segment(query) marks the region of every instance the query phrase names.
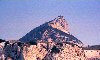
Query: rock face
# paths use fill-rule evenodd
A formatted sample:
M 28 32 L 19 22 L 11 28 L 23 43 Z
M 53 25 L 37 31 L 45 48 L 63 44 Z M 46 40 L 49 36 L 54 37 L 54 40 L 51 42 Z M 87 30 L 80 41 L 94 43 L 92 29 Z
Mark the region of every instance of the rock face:
M 29 47 L 24 47 L 24 50 L 23 49 L 24 53 L 23 53 L 25 60 L 86 60 L 86 58 L 83 50 L 81 49 L 83 48 L 80 48 L 76 45 L 69 44 L 63 43 L 55 43 L 51 42 L 51 43 L 49 41 L 49 46 L 51 44 L 52 46 L 47 49 L 47 45 L 48 44 L 44 43 L 40 42 L 42 43 L 38 43 L 36 47 L 36 45 L 32 45 Z M 25 51 L 26 50 L 27 48 L 27 51 Z
M 63 16 L 58 16 L 58 17 L 48 23 L 49 26 L 53 26 L 52 27 L 62 31 L 66 33 L 69 33 L 69 29 L 68 24 L 65 20 Z
M 50 42 L 46 42 L 40 41 L 37 43 L 32 43 L 34 44 L 28 43 L 26 43 L 16 42 L 12 44 L 13 43 L 6 43 L 8 44 L 4 47 L 2 47 L 3 51 L 2 49 L 2 54 L 0 56 L 1 59 L 0 60 L 86 60 L 86 57 L 84 53 L 84 50 L 80 47 L 74 44 L 69 43 L 65 42 L 61 43 L 56 43 L 52 41 Z
M 64 16 L 59 16 L 53 20 L 43 24 L 44 25 L 41 25 L 38 27 L 32 30 L 23 37 L 20 39 L 18 40 L 20 41 L 1 41 L 0 44 L 0 60 L 86 60 L 86 58 L 83 48 L 82 50 L 82 45 L 83 43 L 75 37 L 69 33 L 68 23 L 66 21 L 63 17 Z
M 22 42 L 26 42 L 33 41 L 41 40 L 48 41 L 50 39 L 55 42 L 66 42 L 66 41 L 71 43 L 78 44 L 82 45 L 82 42 L 75 37 L 69 33 L 68 23 L 66 21 L 63 17 L 64 16 L 59 16 L 53 20 L 43 24 L 44 25 L 41 25 L 38 27 L 32 30 L 23 37 L 20 39 L 18 39 Z

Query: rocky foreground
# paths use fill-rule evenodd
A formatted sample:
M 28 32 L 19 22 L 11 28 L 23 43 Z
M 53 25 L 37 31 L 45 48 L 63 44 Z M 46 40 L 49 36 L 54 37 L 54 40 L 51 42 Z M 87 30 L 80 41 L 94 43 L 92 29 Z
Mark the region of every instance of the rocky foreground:
M 34 42 L 25 43 L 17 42 L 12 43 L 6 42 L 4 42 L 0 43 L 1 44 L 0 47 L 0 60 L 86 60 L 85 54 L 83 49 L 80 47 L 74 44 L 68 43 L 67 42 L 57 43 L 51 41 L 49 42 L 45 42 L 39 41 L 38 43 Z M 4 43 L 7 45 L 3 46 L 3 44 Z

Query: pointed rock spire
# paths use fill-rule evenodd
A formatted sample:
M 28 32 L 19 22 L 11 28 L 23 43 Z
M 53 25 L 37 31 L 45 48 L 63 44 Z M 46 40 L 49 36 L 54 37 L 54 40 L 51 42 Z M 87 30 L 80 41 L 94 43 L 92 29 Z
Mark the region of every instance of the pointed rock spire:
M 53 20 L 49 22 L 49 25 L 53 27 L 54 28 L 56 28 L 64 32 L 69 33 L 69 29 L 67 21 L 65 20 L 63 16 L 59 15 L 61 16 L 59 16 Z

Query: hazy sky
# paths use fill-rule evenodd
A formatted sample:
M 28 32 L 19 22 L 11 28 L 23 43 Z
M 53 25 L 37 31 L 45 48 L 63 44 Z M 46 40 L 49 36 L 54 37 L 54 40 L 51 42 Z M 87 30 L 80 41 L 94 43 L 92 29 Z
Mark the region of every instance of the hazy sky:
M 7 0 L 3 1 L 5 0 L 0 0 L 0 38 L 9 40 L 13 40 L 12 39 L 16 40 L 20 38 L 30 31 L 31 30 L 36 27 L 57 17 L 59 15 L 63 15 L 68 23 L 69 23 L 69 25 L 71 33 L 85 44 L 89 44 L 92 45 L 96 44 L 100 44 L 100 0 Z

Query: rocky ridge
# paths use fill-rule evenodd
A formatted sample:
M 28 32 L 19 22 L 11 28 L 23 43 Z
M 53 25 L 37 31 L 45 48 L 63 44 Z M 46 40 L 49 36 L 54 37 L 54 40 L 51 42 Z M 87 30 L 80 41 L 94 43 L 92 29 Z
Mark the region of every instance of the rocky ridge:
M 19 40 L 22 42 L 36 41 L 39 40 L 48 41 L 50 39 L 55 42 L 68 42 L 73 43 L 78 45 L 82 45 L 83 43 L 71 34 L 70 35 L 68 24 L 66 20 L 65 20 L 63 16 L 58 16 L 58 17 L 51 21 L 47 22 L 42 25 L 39 25 L 41 26 L 34 28 L 36 29 L 31 30 L 31 31 L 21 38 Z

